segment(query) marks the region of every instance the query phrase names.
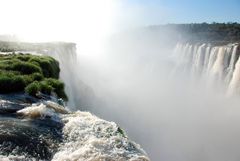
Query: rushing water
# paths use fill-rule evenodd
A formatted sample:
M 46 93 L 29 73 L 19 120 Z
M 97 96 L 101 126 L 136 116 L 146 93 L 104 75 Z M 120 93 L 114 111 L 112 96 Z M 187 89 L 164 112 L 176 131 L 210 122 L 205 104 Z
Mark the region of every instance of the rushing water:
M 68 106 L 65 108 L 55 103 L 55 99 L 50 97 L 45 99 L 37 99 L 21 93 L 6 95 L 0 95 L 0 160 L 12 161 L 39 160 L 43 160 L 64 161 L 68 160 L 91 161 L 98 161 L 102 160 L 109 161 L 117 160 L 122 161 L 128 160 L 135 161 L 148 161 L 149 159 L 146 153 L 140 146 L 129 139 L 125 133 L 116 123 L 103 120 L 88 112 L 83 112 L 78 110 L 86 110 L 89 106 L 93 97 L 91 89 L 80 80 L 77 74 L 76 57 L 76 49 L 74 44 L 68 45 L 61 44 L 54 47 L 38 51 L 37 53 L 49 55 L 57 59 L 60 63 L 61 72 L 60 76 L 66 85 L 66 91 L 69 97 Z
M 81 76 L 79 73 L 77 57 L 76 45 L 72 43 L 62 43 L 53 45 L 54 47 L 38 51 L 42 54 L 51 56 L 58 60 L 60 64 L 60 79 L 62 79 L 65 84 L 65 89 L 68 96 L 69 97 L 68 106 L 72 110 L 78 110 L 76 109 L 84 110 L 88 110 L 91 105 L 92 99 L 94 99 L 94 94 L 90 87 L 85 84 L 85 83 L 81 81 Z
M 123 130 L 114 123 L 103 120 L 87 112 L 75 111 L 77 112 L 71 112 L 65 108 L 51 101 L 45 101 L 43 100 L 34 104 L 28 103 L 30 105 L 21 109 L 15 109 L 16 112 L 12 111 L 5 112 L 1 114 L 0 119 L 0 160 L 49 160 L 59 161 L 70 160 L 88 161 L 98 160 L 140 160 L 145 161 L 149 160 L 145 152 L 141 149 L 139 145 L 129 140 Z M 12 95 L 9 101 L 2 102 L 2 106 L 8 107 L 21 100 L 16 95 Z
M 192 78 L 199 79 L 203 78 L 210 82 L 210 83 L 219 84 L 223 85 L 228 96 L 232 95 L 240 92 L 239 90 L 240 86 L 239 87 L 240 81 L 240 62 L 238 44 L 231 44 L 219 46 L 208 44 L 195 44 L 185 43 L 187 44 L 178 43 L 175 48 L 173 56 L 179 60 L 181 60 L 177 64 L 174 71 L 179 71 L 184 72 L 191 73 Z
M 41 51 L 42 54 L 46 54 L 54 57 L 60 62 L 61 74 L 60 72 L 61 79 L 66 83 L 66 90 L 70 100 L 68 107 L 64 108 L 52 102 L 44 100 L 38 100 L 22 94 L 10 95 L 1 95 L 0 122 L 0 160 L 52 160 L 56 161 L 67 160 L 87 160 L 91 161 L 96 160 L 123 160 L 142 161 L 149 160 L 147 155 L 139 145 L 129 140 L 125 133 L 116 123 L 103 120 L 88 112 L 83 112 L 78 110 L 87 110 L 94 98 L 91 88 L 84 84 L 81 80 L 78 74 L 76 53 L 76 49 L 74 45 L 61 47 L 61 45 L 51 49 Z M 183 75 L 189 80 L 203 80 L 209 86 L 214 86 L 221 87 L 228 97 L 239 93 L 240 87 L 240 67 L 239 44 L 218 45 L 206 44 L 178 43 L 174 49 L 172 57 L 175 62 L 168 71 L 174 75 Z M 144 101 L 146 101 L 149 109 L 148 112 L 159 111 L 152 114 L 158 121 L 151 123 L 148 117 L 141 119 L 142 123 L 138 124 L 133 122 L 134 126 L 141 128 L 143 134 L 149 134 L 154 137 L 142 137 L 142 142 L 153 151 L 161 152 L 163 158 L 167 160 L 176 159 L 175 155 L 170 157 L 166 153 L 174 154 L 174 149 L 175 141 L 171 137 L 178 137 L 178 128 L 172 126 L 168 118 L 172 113 L 167 111 L 171 111 L 171 106 L 167 107 L 170 102 L 157 98 L 163 94 L 158 92 L 153 96 L 149 95 L 150 99 L 143 93 L 143 100 L 140 95 L 134 103 L 139 102 L 136 109 L 128 109 L 128 111 L 133 111 L 138 115 L 141 111 L 147 110 Z M 147 81 L 143 80 L 140 89 L 149 89 L 150 93 L 157 89 L 170 92 L 173 84 L 166 83 L 166 91 L 163 86 L 156 88 L 155 83 L 151 78 L 152 85 L 144 86 Z M 168 133 L 168 127 L 172 127 L 176 133 Z M 151 145 L 145 143 L 144 138 L 152 140 Z M 134 101 L 135 99 L 135 93 L 128 91 Z M 130 119 L 127 115 L 123 120 L 128 123 Z M 200 108 L 209 112 L 213 108 L 204 108 Z M 180 118 L 179 124 L 183 123 L 184 118 Z M 203 114 L 198 113 L 197 118 L 201 118 Z M 154 153 L 154 160 L 160 156 Z M 112 110 L 117 113 L 119 109 L 111 109 L 110 114 Z M 132 136 L 138 135 L 130 130 Z M 191 142 L 197 147 L 195 139 Z M 200 106 L 198 102 L 191 106 Z M 179 160 L 185 160 L 184 155 L 179 155 L 183 157 Z M 178 110 L 174 103 L 174 111 Z M 165 129 L 159 133 L 158 129 Z M 159 120 L 163 123 L 158 126 Z M 135 116 L 130 116 L 133 121 Z M 193 132 L 193 136 L 199 135 Z M 184 147 L 180 151 L 184 153 Z M 206 127 L 209 124 L 206 120 Z M 149 76 L 155 72 L 150 72 Z M 155 96 L 158 100 L 156 104 Z M 165 105 L 168 110 L 165 111 Z M 179 100 L 175 99 L 176 103 Z M 146 131 L 147 127 L 150 130 Z M 163 128 L 165 125 L 167 129 Z
M 214 126 L 220 126 L 225 115 L 216 116 L 216 113 L 229 113 L 224 111 L 226 106 L 231 107 L 236 105 L 231 103 L 227 103 L 224 96 L 221 101 L 216 95 L 220 92 L 212 92 L 212 88 L 216 87 L 225 93 L 230 96 L 238 92 L 236 87 L 230 84 L 238 85 L 237 71 L 238 67 L 239 53 L 238 44 L 219 45 L 199 43 L 178 43 L 175 48 L 171 58 L 161 59 L 160 55 L 149 55 L 140 51 L 131 50 L 133 47 L 126 48 L 122 47 L 124 53 L 113 51 L 116 54 L 117 60 L 112 62 L 113 65 L 108 68 L 111 71 L 109 84 L 105 85 L 106 89 L 111 89 L 111 85 L 117 88 L 120 84 L 120 90 L 112 91 L 112 95 L 116 97 L 116 101 L 103 90 L 101 94 L 106 97 L 109 107 L 103 107 L 100 103 L 97 110 L 106 112 L 105 118 L 111 117 L 126 128 L 133 138 L 142 144 L 154 161 L 160 158 L 164 160 L 179 160 L 183 161 L 209 155 L 197 148 L 210 149 L 210 158 L 216 159 L 219 154 L 225 157 L 230 156 L 231 152 L 221 153 L 219 151 L 226 148 L 216 148 L 216 153 L 212 152 L 210 144 L 213 146 L 221 144 L 220 140 L 225 138 L 224 133 L 218 137 L 221 138 L 215 142 L 211 141 L 212 137 L 210 134 L 202 137 L 201 132 L 207 131 L 211 128 L 211 133 L 215 134 L 219 130 L 224 130 L 220 127 L 216 131 Z M 134 61 L 129 63 L 125 63 L 129 55 L 133 57 Z M 118 67 L 122 65 L 126 71 L 117 72 Z M 202 90 L 201 80 L 206 87 L 206 93 Z M 230 141 L 225 143 L 231 147 L 236 145 Z M 234 127 L 229 126 L 228 130 L 232 135 Z M 60 55 L 65 53 L 61 49 L 57 54 Z M 85 93 L 78 90 L 74 95 Z M 227 119 L 226 124 L 235 124 Z M 142 53 L 143 60 L 138 61 Z M 218 121 L 211 121 L 212 116 Z M 188 86 L 188 82 L 196 84 Z M 121 59 L 117 59 L 120 57 L 124 61 L 121 65 Z M 172 60 L 176 62 L 172 66 L 171 62 Z M 91 79 L 98 79 L 98 77 L 94 77 Z M 167 65 L 169 60 L 171 65 Z M 66 149 L 62 149 L 63 154 Z M 235 153 L 232 158 L 236 158 Z M 65 57 L 58 56 L 60 59 Z M 174 77 L 168 76 L 169 73 Z M 166 53 L 164 56 L 169 57 Z M 75 156 L 79 156 L 78 152 Z

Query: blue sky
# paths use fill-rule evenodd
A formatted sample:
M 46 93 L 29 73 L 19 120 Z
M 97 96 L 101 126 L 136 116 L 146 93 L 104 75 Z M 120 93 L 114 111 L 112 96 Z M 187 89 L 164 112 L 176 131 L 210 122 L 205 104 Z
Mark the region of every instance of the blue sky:
M 49 40 L 58 40 L 62 39 L 70 41 L 75 41 L 76 38 L 81 37 L 81 43 L 86 42 L 87 38 L 90 43 L 93 39 L 97 40 L 96 35 L 101 39 L 105 35 L 119 30 L 144 26 L 161 24 L 174 23 L 218 22 L 240 22 L 240 0 L 50 0 L 39 0 L 35 1 L 31 0 L 0 0 L 1 7 L 0 12 L 0 18 L 2 22 L 6 22 L 1 27 L 0 34 L 15 34 L 30 41 L 37 40 L 35 41 L 45 40 L 47 36 Z M 13 12 L 9 12 L 10 7 Z
M 127 15 L 137 15 L 141 17 L 138 21 L 140 25 L 164 24 L 169 23 L 183 23 L 206 22 L 240 22 L 240 0 L 125 0 L 122 7 L 127 13 L 125 17 L 127 17 Z M 134 16 L 132 18 L 134 21 Z

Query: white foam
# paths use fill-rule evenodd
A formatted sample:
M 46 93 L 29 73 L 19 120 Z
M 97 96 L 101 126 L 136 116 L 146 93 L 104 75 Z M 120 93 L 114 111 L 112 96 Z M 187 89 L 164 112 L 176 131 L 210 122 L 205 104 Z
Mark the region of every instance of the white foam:
M 125 136 L 119 131 L 118 127 L 115 123 L 106 121 L 98 118 L 90 113 L 78 111 L 72 114 L 64 115 L 62 119 L 65 124 L 63 132 L 65 139 L 64 143 L 60 147 L 58 152 L 53 156 L 53 161 L 63 161 L 67 160 L 86 161 L 114 160 L 123 161 L 127 160 L 136 161 L 147 161 L 149 160 L 146 154 L 140 147 L 140 146 L 132 142 Z
M 101 119 L 95 116 L 88 112 L 82 112 L 78 111 L 73 113 L 70 113 L 61 106 L 56 104 L 52 102 L 47 101 L 38 105 L 34 104 L 21 110 L 17 111 L 17 113 L 30 118 L 42 118 L 49 117 L 57 120 L 57 119 L 64 123 L 63 132 L 64 137 L 63 142 L 60 146 L 59 151 L 54 155 L 53 160 L 54 161 L 76 160 L 83 161 L 115 160 L 122 161 L 128 160 L 133 161 L 148 161 L 149 159 L 144 151 L 140 147 L 139 145 L 129 140 L 120 128 L 113 122 L 109 122 Z
M 59 121 L 59 117 L 58 115 L 55 111 L 54 109 L 50 108 L 49 108 L 45 105 L 41 103 L 40 105 L 34 104 L 31 106 L 25 108 L 18 111 L 17 110 L 17 114 L 23 115 L 23 116 L 31 118 L 42 118 L 49 117 L 57 121 L 58 119 Z
M 37 159 L 31 158 L 27 158 L 24 156 L 18 156 L 12 155 L 6 156 L 0 155 L 0 161 L 27 161 L 25 160 L 33 161 L 37 161 Z

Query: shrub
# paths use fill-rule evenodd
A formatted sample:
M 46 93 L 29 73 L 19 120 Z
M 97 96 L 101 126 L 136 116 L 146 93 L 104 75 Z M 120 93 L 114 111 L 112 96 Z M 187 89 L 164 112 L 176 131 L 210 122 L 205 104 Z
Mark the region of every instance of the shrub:
M 31 76 L 33 81 L 40 81 L 44 79 L 42 78 L 44 78 L 42 74 L 38 73 L 33 73 Z
M 18 92 L 23 90 L 25 86 L 25 82 L 23 78 L 21 76 L 9 74 L 1 74 L 0 77 L 0 93 L 1 93 Z
M 64 84 L 60 81 L 52 78 L 48 78 L 44 80 L 45 82 L 55 88 L 62 89 L 64 88 Z
M 41 83 L 44 83 L 52 87 L 53 88 L 53 92 L 54 92 L 56 93 L 58 97 L 63 98 L 65 100 L 67 100 L 68 99 L 66 94 L 64 90 L 64 83 L 58 80 L 52 78 L 48 78 L 46 79 Z
M 1 93 L 8 93 L 8 91 L 11 91 L 11 84 L 8 82 L 11 82 L 11 78 L 7 76 L 3 75 L 1 75 L 0 78 L 0 89 Z
M 42 69 L 42 70 L 44 77 L 46 77 L 59 78 L 59 74 L 60 70 L 58 61 L 57 61 L 54 59 L 48 56 L 43 56 L 43 58 L 35 57 L 32 58 L 28 61 L 35 64 L 41 67 Z
M 50 92 L 55 92 L 59 98 L 64 98 L 62 99 L 67 100 L 67 96 L 64 91 L 64 84 L 58 80 L 50 78 L 49 78 L 40 82 L 36 81 L 33 82 L 25 87 L 25 92 L 29 94 L 29 95 L 36 96 L 37 91 L 38 92 L 42 92 L 42 93 L 50 95 L 52 93 Z
M 32 76 L 33 75 L 21 75 L 21 76 L 24 80 L 26 85 L 27 85 L 33 82 L 34 80 Z
M 53 90 L 53 87 L 49 85 L 44 81 L 41 81 L 40 84 L 41 91 L 42 93 L 50 95 Z
M 15 90 L 20 91 L 24 90 L 24 89 L 26 85 L 26 83 L 22 76 L 15 76 L 13 77 L 11 83 L 12 81 L 12 90 L 14 91 Z
M 40 91 L 41 90 L 39 82 L 35 81 L 36 82 L 33 82 L 25 87 L 25 92 L 29 94 L 29 95 L 36 96 L 36 93 Z
M 42 73 L 42 72 L 41 68 L 34 64 L 32 64 L 28 62 L 17 62 L 13 63 L 14 64 L 8 66 L 6 69 L 9 70 L 18 71 L 22 73 L 23 74 L 30 74 L 38 72 L 36 73 Z
M 28 61 L 31 57 L 31 55 L 27 54 L 19 54 L 15 56 L 15 58 L 21 61 Z

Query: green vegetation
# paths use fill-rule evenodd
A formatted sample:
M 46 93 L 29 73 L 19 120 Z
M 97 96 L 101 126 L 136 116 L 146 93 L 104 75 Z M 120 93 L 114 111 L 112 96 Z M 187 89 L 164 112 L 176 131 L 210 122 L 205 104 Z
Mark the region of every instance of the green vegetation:
M 31 61 L 31 63 L 41 67 L 43 75 L 45 76 L 43 77 L 48 77 L 57 78 L 59 77 L 59 73 L 60 71 L 58 62 L 54 60 L 54 59 L 50 57 L 46 57 L 43 59 L 40 57 L 33 57 L 28 60 L 30 63 Z
M 18 91 L 22 91 L 25 87 L 26 85 L 26 81 L 25 81 L 23 76 L 20 75 L 16 75 L 10 72 L 11 73 L 3 72 L 1 70 L 0 77 L 0 92 L 2 93 L 6 93 Z
M 50 43 L 31 43 L 21 42 L 15 41 L 17 42 L 11 41 L 2 41 L 0 36 L 0 52 L 9 52 L 30 51 L 35 51 L 41 53 L 47 51 L 52 51 L 57 48 L 68 48 L 70 49 L 75 48 L 75 44 L 73 43 L 60 42 Z
M 225 23 L 216 23 L 214 22 L 210 24 L 208 23 L 201 23 L 181 24 L 176 24 L 160 25 L 152 26 L 148 27 L 153 31 L 157 31 L 162 32 L 170 31 L 170 33 L 176 33 L 172 35 L 174 37 L 171 39 L 179 41 L 179 39 L 184 41 L 193 42 L 197 42 L 201 41 L 208 42 L 228 42 L 226 43 L 235 42 L 239 42 L 240 40 L 240 24 L 238 23 L 231 23 L 233 22 Z
M 64 91 L 64 83 L 58 80 L 59 76 L 60 69 L 59 68 L 59 64 L 56 60 L 51 57 L 47 56 L 41 56 L 26 54 L 12 54 L 0 55 L 0 93 L 7 93 L 24 91 L 30 95 L 35 96 L 39 92 L 50 95 L 53 92 L 57 94 L 57 96 L 66 100 L 68 99 Z
M 240 24 L 236 23 L 214 23 L 210 24 L 206 23 L 203 23 L 199 24 L 193 24 L 183 25 L 179 25 L 178 29 L 182 32 L 188 35 L 191 35 L 191 37 L 189 36 L 186 38 L 194 40 L 196 39 L 200 40 L 219 41 L 228 41 L 232 42 L 236 41 L 240 41 Z
M 25 92 L 29 94 L 30 95 L 34 95 L 32 96 L 36 95 L 37 92 L 41 91 L 41 90 L 39 82 L 35 81 L 29 84 L 25 87 Z

